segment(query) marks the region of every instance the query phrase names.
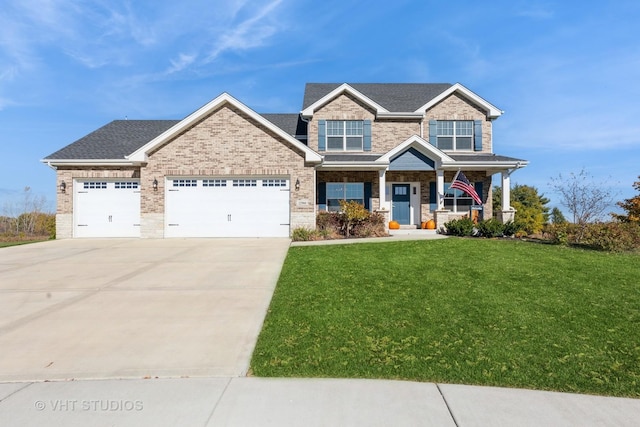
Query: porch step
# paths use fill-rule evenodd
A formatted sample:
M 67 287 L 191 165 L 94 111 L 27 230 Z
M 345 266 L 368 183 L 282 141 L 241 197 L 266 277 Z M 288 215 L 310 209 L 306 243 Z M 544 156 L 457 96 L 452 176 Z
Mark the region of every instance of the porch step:
M 415 225 L 407 224 L 409 225 L 402 225 L 401 223 L 400 228 L 400 230 L 416 230 L 420 228 Z
M 437 234 L 436 230 L 432 230 L 420 229 L 414 227 L 405 229 L 401 228 L 397 230 L 389 230 L 389 234 L 393 236 L 394 235 L 411 235 L 420 236 L 435 235 Z

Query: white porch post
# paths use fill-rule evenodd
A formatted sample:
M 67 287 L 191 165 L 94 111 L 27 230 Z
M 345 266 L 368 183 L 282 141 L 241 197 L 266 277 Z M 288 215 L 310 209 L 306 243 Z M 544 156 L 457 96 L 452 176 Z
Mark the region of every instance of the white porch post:
M 510 201 L 510 175 L 509 171 L 504 171 L 501 173 L 502 179 L 502 210 L 507 211 L 511 210 Z
M 504 223 L 515 220 L 515 209 L 512 208 L 510 204 L 510 175 L 513 171 L 506 170 L 501 173 L 502 179 L 502 208 L 499 214 L 499 220 Z
M 444 207 L 444 202 L 443 198 L 444 192 L 444 170 L 437 170 L 437 180 L 436 184 L 437 198 L 437 210 L 442 210 Z
M 386 170 L 379 170 L 379 190 L 380 210 L 391 210 L 386 201 Z

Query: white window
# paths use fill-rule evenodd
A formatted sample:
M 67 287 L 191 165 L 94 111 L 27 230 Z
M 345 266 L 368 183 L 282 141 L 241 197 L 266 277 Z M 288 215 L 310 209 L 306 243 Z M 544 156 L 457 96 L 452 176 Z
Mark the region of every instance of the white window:
M 227 180 L 221 179 L 203 179 L 202 182 L 203 187 L 226 187 L 227 185 Z
M 445 183 L 445 188 L 444 201 L 445 209 L 455 212 L 468 212 L 471 206 L 475 204 L 473 200 L 469 195 L 462 191 L 458 189 L 451 189 L 450 187 L 451 183 Z
M 364 183 L 326 183 L 326 203 L 328 211 L 340 211 L 340 200 L 351 201 L 355 201 L 365 206 L 364 199 Z
M 107 187 L 107 183 L 105 182 L 84 182 L 83 184 L 83 188 L 86 189 L 106 189 Z
M 327 145 L 327 151 L 363 151 L 364 130 L 363 127 L 364 123 L 363 121 L 326 121 Z
M 197 180 L 193 179 L 176 179 L 172 181 L 173 188 L 174 187 L 196 187 L 197 185 Z
M 473 121 L 437 121 L 437 147 L 442 150 L 458 150 L 467 151 L 472 150 L 473 136 Z
M 262 180 L 262 186 L 265 187 L 286 187 L 287 185 L 287 180 L 285 179 L 266 179 Z
M 139 183 L 137 182 L 115 182 L 115 189 L 138 189 Z
M 257 185 L 257 180 L 253 179 L 254 180 L 248 179 L 235 179 L 237 180 L 233 180 L 233 186 L 236 187 L 256 187 Z

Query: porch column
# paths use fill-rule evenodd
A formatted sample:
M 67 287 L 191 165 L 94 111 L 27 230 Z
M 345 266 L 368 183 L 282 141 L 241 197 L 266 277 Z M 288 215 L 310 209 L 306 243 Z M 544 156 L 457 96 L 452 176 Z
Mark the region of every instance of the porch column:
M 501 173 L 502 181 L 502 210 L 507 211 L 511 210 L 510 201 L 510 175 L 509 171 L 504 171 Z
M 436 193 L 437 191 L 437 210 L 443 210 L 444 208 L 444 198 L 443 200 L 444 192 L 444 170 L 437 170 Z
M 379 194 L 380 206 L 380 210 L 385 210 L 389 211 L 390 207 L 386 201 L 386 170 L 378 170 L 379 178 Z
M 499 218 L 501 222 L 505 223 L 514 220 L 516 211 L 511 207 L 510 202 L 510 175 L 512 171 L 507 170 L 501 172 L 502 182 L 502 208 L 499 214 Z

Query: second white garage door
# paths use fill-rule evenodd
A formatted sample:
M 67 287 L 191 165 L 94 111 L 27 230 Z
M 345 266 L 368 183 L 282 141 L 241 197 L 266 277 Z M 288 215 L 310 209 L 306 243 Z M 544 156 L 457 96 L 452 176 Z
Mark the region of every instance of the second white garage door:
M 234 178 L 181 178 L 167 178 L 165 200 L 165 237 L 289 237 L 289 201 L 290 191 L 288 178 L 256 178 L 252 177 Z

